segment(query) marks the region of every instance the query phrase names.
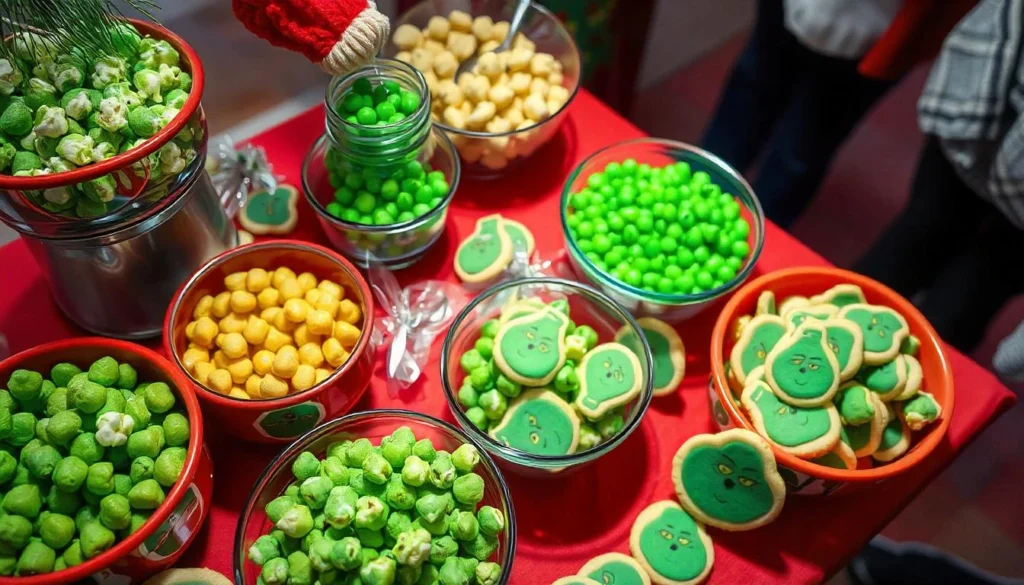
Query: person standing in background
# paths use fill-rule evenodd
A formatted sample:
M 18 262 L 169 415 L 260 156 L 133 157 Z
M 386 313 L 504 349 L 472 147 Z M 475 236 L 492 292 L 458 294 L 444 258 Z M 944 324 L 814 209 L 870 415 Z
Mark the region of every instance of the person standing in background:
M 768 218 L 784 228 L 790 226 L 812 200 L 836 151 L 863 116 L 894 83 L 913 66 L 934 56 L 948 31 L 975 4 L 976 0 L 759 0 L 752 34 L 727 80 L 715 112 L 702 141 L 702 146 L 744 173 L 760 158 L 761 166 L 753 185 Z

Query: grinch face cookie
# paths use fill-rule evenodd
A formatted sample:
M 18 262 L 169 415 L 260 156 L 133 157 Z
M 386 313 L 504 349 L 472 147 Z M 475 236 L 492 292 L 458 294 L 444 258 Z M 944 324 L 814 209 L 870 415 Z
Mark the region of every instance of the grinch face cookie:
M 779 341 L 769 354 L 765 363 L 765 379 L 775 392 L 787 403 L 800 406 L 817 406 L 830 401 L 837 390 L 840 378 L 838 362 L 835 355 L 826 344 L 826 333 L 823 325 L 815 322 L 806 322 Z
M 580 421 L 572 407 L 551 390 L 537 389 L 525 393 L 509 407 L 503 419 L 490 433 L 493 438 L 510 447 L 536 455 L 563 455 L 575 453 L 579 440 Z
M 933 423 L 941 417 L 942 412 L 942 408 L 932 394 L 920 390 L 913 398 L 901 405 L 900 413 L 904 421 L 909 428 L 915 431 L 919 431 L 929 424 Z
M 785 496 L 785 485 L 777 470 L 774 457 L 768 443 L 756 433 L 743 429 L 731 429 L 715 435 L 704 434 L 693 436 L 681 446 L 672 461 L 673 481 L 681 504 L 696 519 L 706 524 L 732 531 L 749 530 L 771 522 L 781 511 Z
M 513 220 L 502 218 L 501 225 L 502 230 L 507 234 L 512 244 L 513 252 L 520 252 L 524 253 L 528 256 L 532 254 L 535 248 L 535 244 L 533 234 L 521 223 Z
M 843 424 L 853 426 L 867 424 L 875 417 L 875 411 L 876 401 L 873 397 L 872 391 L 862 384 L 855 382 L 848 382 L 841 387 L 835 398 L 835 404 Z
M 863 334 L 860 328 L 850 321 L 842 319 L 829 319 L 823 322 L 825 328 L 827 346 L 835 354 L 840 371 L 840 377 L 845 380 L 853 377 L 861 367 L 863 363 Z
M 853 426 L 844 427 L 849 445 L 853 450 L 857 458 L 869 456 L 877 450 L 882 438 L 882 434 L 889 421 L 889 415 L 885 404 L 878 398 L 877 394 L 871 393 L 870 397 L 874 404 L 875 415 L 869 423 Z
M 825 321 L 835 316 L 838 312 L 838 308 L 831 305 L 810 305 L 806 307 L 793 309 L 783 315 L 789 329 L 795 329 L 809 319 L 817 321 Z
M 654 395 L 659 396 L 671 393 L 678 387 L 685 375 L 685 347 L 681 338 L 673 327 L 657 319 L 650 317 L 645 317 L 637 320 L 649 345 L 653 359 Z M 624 326 L 616 333 L 615 340 L 629 348 L 638 356 L 642 353 L 642 345 L 629 328 Z
M 774 294 L 771 290 L 767 290 L 760 293 L 758 297 L 755 314 L 758 315 L 766 314 L 771 315 L 777 315 L 778 311 Z
M 765 382 L 756 382 L 747 385 L 741 397 L 741 402 L 758 432 L 785 451 L 801 458 L 812 458 L 829 452 L 839 440 L 841 425 L 839 416 L 834 406 L 830 403 L 814 407 L 797 407 L 782 403 Z
M 513 318 L 501 326 L 494 342 L 493 357 L 497 366 L 505 376 L 514 381 L 527 386 L 541 386 L 549 384 L 566 361 L 565 335 L 569 324 L 569 320 L 563 313 L 547 308 Z
M 910 430 L 906 423 L 900 418 L 887 405 L 889 420 L 882 433 L 880 442 L 877 449 L 872 455 L 873 459 L 880 462 L 889 462 L 903 455 L 910 447 Z
M 813 296 L 809 299 L 811 304 L 817 305 L 822 304 L 832 305 L 839 308 L 854 304 L 862 304 L 866 303 L 866 299 L 862 290 L 859 286 L 851 284 L 840 284 L 834 286 L 825 292 L 821 294 Z
M 586 563 L 579 571 L 579 575 L 588 577 L 602 585 L 650 585 L 651 581 L 643 567 L 632 557 L 619 553 L 607 553 L 594 558 Z
M 601 585 L 601 584 L 588 577 L 579 575 L 574 575 L 576 576 L 563 577 L 556 580 L 550 585 Z
M 861 328 L 863 335 L 865 363 L 875 365 L 886 363 L 894 359 L 900 352 L 901 343 L 909 336 L 909 327 L 903 316 L 888 307 L 864 304 L 852 304 L 841 308 L 838 317 L 853 321 Z
M 730 364 L 735 376 L 741 385 L 745 384 L 748 373 L 758 366 L 763 365 L 769 353 L 786 333 L 785 323 L 780 317 L 772 315 L 761 315 L 754 318 L 743 328 L 739 338 L 730 353 Z
M 252 193 L 249 197 L 246 204 L 240 211 L 238 216 L 239 222 L 244 229 L 256 235 L 279 234 L 286 234 L 292 232 L 297 222 L 298 216 L 296 205 L 298 193 L 294 187 L 282 183 L 273 191 L 262 190 Z
M 893 400 L 903 392 L 907 379 L 907 368 L 904 355 L 897 355 L 895 359 L 881 365 L 863 367 L 857 375 L 857 379 L 865 386 L 877 394 L 885 402 Z
M 907 355 L 901 354 L 900 358 L 904 362 L 906 370 L 906 379 L 903 390 L 900 393 L 894 400 L 899 401 L 907 401 L 917 394 L 921 389 L 923 381 L 923 371 L 920 362 L 912 355 Z
M 778 306 L 778 315 L 784 315 L 794 309 L 806 307 L 810 305 L 809 299 L 802 296 L 795 295 L 785 298 Z
M 675 502 L 666 500 L 654 503 L 638 515 L 630 533 L 630 551 L 655 584 L 662 585 L 694 585 L 704 580 L 710 572 L 714 561 L 714 551 L 712 542 L 701 524 L 696 521 Z
M 511 262 L 513 251 L 512 242 L 506 230 L 502 229 L 503 219 L 498 213 L 480 218 L 476 223 L 475 231 L 459 245 L 454 257 L 454 268 L 460 279 L 469 283 L 485 282 L 495 277 L 505 270 Z
M 598 419 L 611 410 L 629 402 L 641 392 L 643 381 L 643 375 L 640 362 L 635 353 L 622 344 L 613 342 L 599 345 L 586 353 L 577 369 L 580 381 L 580 389 L 575 402 L 577 409 L 590 419 Z
M 833 450 L 826 454 L 811 460 L 814 463 L 820 465 L 837 469 L 853 470 L 857 468 L 857 459 L 851 447 L 845 442 L 840 440 L 833 449 Z

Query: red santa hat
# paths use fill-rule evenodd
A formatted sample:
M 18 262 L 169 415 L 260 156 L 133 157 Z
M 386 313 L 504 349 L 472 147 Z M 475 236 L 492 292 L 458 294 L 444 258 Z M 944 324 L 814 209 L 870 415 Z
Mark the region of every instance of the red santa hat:
M 248 30 L 276 46 L 301 53 L 328 73 L 335 75 L 343 75 L 371 61 L 380 50 L 389 36 L 390 26 L 388 19 L 378 11 L 373 0 L 232 0 L 233 12 Z

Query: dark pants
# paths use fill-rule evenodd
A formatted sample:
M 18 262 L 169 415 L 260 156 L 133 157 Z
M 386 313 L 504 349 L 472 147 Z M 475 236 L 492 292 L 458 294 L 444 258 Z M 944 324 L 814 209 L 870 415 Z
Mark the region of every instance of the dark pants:
M 890 86 L 890 82 L 867 78 L 857 73 L 857 61 L 822 56 L 803 46 L 784 26 L 782 0 L 761 0 L 758 4 L 756 23 L 746 47 L 732 70 L 715 113 L 702 141 L 704 148 L 724 159 L 742 173 L 747 172 L 758 157 L 764 155 L 753 187 L 769 219 L 783 227 L 789 226 L 809 204 L 820 184 L 836 150 L 867 111 Z
M 938 139 L 930 137 L 923 148 L 912 184 L 909 203 L 853 269 L 883 282 L 907 298 L 924 293 L 920 308 L 944 340 L 967 353 L 980 341 L 990 320 L 1008 299 L 1024 288 L 1024 273 L 1016 263 L 1017 253 L 1024 248 L 1024 235 L 991 204 L 978 196 L 961 180 L 941 150 Z

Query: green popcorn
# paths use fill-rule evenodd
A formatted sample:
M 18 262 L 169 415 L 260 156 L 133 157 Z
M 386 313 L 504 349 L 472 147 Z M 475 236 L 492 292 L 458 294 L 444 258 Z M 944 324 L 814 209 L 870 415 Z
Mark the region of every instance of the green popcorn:
M 411 449 L 414 445 L 416 441 L 416 437 L 412 431 L 408 426 L 402 426 L 395 429 L 390 436 L 389 440 L 398 444 L 407 445 Z M 384 441 L 382 441 L 383 446 Z
M 490 557 L 498 547 L 498 540 L 494 537 L 479 533 L 473 540 L 460 542 L 460 547 L 463 553 L 479 561 L 484 561 Z
M 111 84 L 119 82 L 123 80 L 127 77 L 127 66 L 124 59 L 116 56 L 108 55 L 97 60 L 93 66 L 93 71 L 90 78 L 93 87 L 98 90 L 102 90 Z
M 495 387 L 498 391 L 500 393 L 508 398 L 514 398 L 518 397 L 522 390 L 522 385 L 509 379 L 503 374 L 499 373 L 496 378 Z
M 450 454 L 444 451 L 439 451 L 431 465 L 431 470 L 429 480 L 434 487 L 445 490 L 451 488 L 456 476 L 456 471 L 453 463 L 452 463 Z
M 74 410 L 63 410 L 54 415 L 47 426 L 47 435 L 50 442 L 57 445 L 67 445 L 80 431 L 82 421 L 80 416 Z
M 396 543 L 392 550 L 398 564 L 410 566 L 418 567 L 429 559 L 431 551 L 431 545 L 432 537 L 430 533 L 421 528 L 404 532 L 398 535 Z
M 5 483 L 14 477 L 18 462 L 8 451 L 0 451 L 0 484 Z
M 346 455 L 346 462 L 349 467 L 357 467 L 361 468 L 364 461 L 374 450 L 372 443 L 367 439 L 363 438 L 359 438 L 350 445 Z
M 579 377 L 574 367 L 566 363 L 559 371 L 556 375 L 554 383 L 555 390 L 563 394 L 574 393 L 579 390 L 580 382 Z
M 285 585 L 288 581 L 288 568 L 289 564 L 287 559 L 282 557 L 271 559 L 263 565 L 260 577 L 265 585 Z
M 11 164 L 17 152 L 15 146 L 9 143 L 0 144 L 0 171 L 7 169 Z
M 24 464 L 35 479 L 49 479 L 52 475 L 57 464 L 61 461 L 62 457 L 58 451 L 52 445 L 43 445 L 33 450 L 24 458 Z
M 602 440 L 601 434 L 589 424 L 581 421 L 580 428 L 580 435 L 578 443 L 578 451 L 581 452 L 592 448 L 600 444 Z
M 129 475 L 119 473 L 114 475 L 114 493 L 124 496 L 127 496 L 134 484 Z
M 68 409 L 67 400 L 68 391 L 63 386 L 55 389 L 47 399 L 44 409 L 44 413 L 51 418 L 57 414 Z
M 23 551 L 22 551 L 17 563 L 17 571 L 20 576 L 36 575 L 48 573 L 52 572 L 56 558 L 56 554 L 54 550 L 42 542 L 29 542 Z
M 347 458 L 347 451 L 353 442 L 349 440 L 340 441 L 332 442 L 328 447 L 326 452 L 328 458 L 336 458 L 345 465 Z
M 11 411 L 10 407 L 4 406 L 0 406 L 0 440 L 10 436 L 13 424 Z
M 320 475 L 330 480 L 333 486 L 345 486 L 349 484 L 350 471 L 338 457 L 328 456 L 321 464 Z
M 491 562 L 482 562 L 477 565 L 475 572 L 476 583 L 479 585 L 496 585 L 500 580 L 502 571 L 499 564 Z
M 401 477 L 402 481 L 406 484 L 413 487 L 422 487 L 427 481 L 430 474 L 430 465 L 420 457 L 416 455 L 410 455 L 405 461 L 402 468 Z
M 75 437 L 69 449 L 70 455 L 77 457 L 89 465 L 96 463 L 102 460 L 106 451 L 105 447 L 97 442 L 94 433 L 86 432 Z
M 80 533 L 86 525 L 92 522 L 98 522 L 98 507 L 92 507 L 91 505 L 82 508 L 76 512 L 74 517 L 76 526 Z
M 25 104 L 30 108 L 34 110 L 38 110 L 45 106 L 59 109 L 56 94 L 56 88 L 45 80 L 37 77 L 34 77 L 28 80 L 24 92 Z
M 171 410 L 175 405 L 176 400 L 173 393 L 167 384 L 162 382 L 156 382 L 146 385 L 145 398 L 147 408 L 153 413 L 162 414 Z
M 69 125 L 66 115 L 63 109 L 55 105 L 52 106 L 42 105 L 36 111 L 34 122 L 34 126 L 32 130 L 37 137 L 43 137 L 58 138 L 65 135 L 68 131 Z
M 129 111 L 128 116 L 128 125 L 135 134 L 141 137 L 147 138 L 153 136 L 159 129 L 159 117 L 150 108 L 143 106 L 139 106 Z
M 508 402 L 506 397 L 496 390 L 490 390 L 480 395 L 479 402 L 479 406 L 483 411 L 488 420 L 497 421 L 502 419 L 508 407 Z
M 129 457 L 133 459 L 137 457 L 145 456 L 150 457 L 155 459 L 160 453 L 164 445 L 163 437 L 162 433 L 155 430 L 159 427 L 153 426 L 146 429 L 130 434 L 127 440 L 127 452 Z M 110 415 L 124 416 L 119 413 L 106 413 Z M 101 436 L 102 426 L 101 430 L 97 432 L 98 440 Z M 98 423 L 102 425 L 103 421 L 102 416 Z
M 375 549 L 383 546 L 384 540 L 383 535 L 381 530 L 375 530 L 356 528 L 355 531 L 356 536 L 360 541 L 363 548 L 362 553 L 364 563 L 377 557 L 377 553 Z M 368 553 L 372 553 L 372 556 L 369 560 L 367 557 Z
M 72 541 L 72 542 L 64 552 L 62 558 L 68 567 L 73 567 L 82 564 L 85 559 L 81 546 L 81 540 L 77 539 Z
M 595 427 L 601 437 L 607 440 L 619 433 L 625 425 L 625 422 L 621 412 L 614 412 L 607 415 L 595 423 Z
M 147 479 L 141 481 L 133 486 L 129 492 L 127 497 L 133 510 L 154 510 L 164 501 L 165 495 L 159 484 L 153 479 Z
M 289 511 L 299 503 L 294 497 L 287 495 L 282 495 L 269 502 L 265 507 L 265 513 L 270 521 L 275 524 Z
M 6 96 L 10 96 L 23 81 L 23 76 L 19 68 L 15 66 L 7 59 L 0 59 L 0 95 Z
M 107 356 L 93 362 L 90 366 L 87 373 L 89 380 L 107 387 L 113 387 L 119 376 L 118 362 L 114 358 Z
M 104 496 L 113 492 L 114 486 L 113 482 L 114 468 L 112 463 L 105 461 L 100 461 L 89 466 L 85 484 L 85 489 L 94 495 L 100 496 Z
M 37 484 L 28 483 L 15 486 L 4 496 L 2 507 L 4 511 L 8 513 L 22 516 L 29 519 L 32 519 L 39 515 L 42 507 L 42 497 L 40 488 Z
M 358 499 L 356 509 L 356 514 L 354 520 L 354 524 L 357 529 L 376 530 L 380 530 L 385 526 L 389 510 L 388 506 L 379 498 L 375 496 L 363 496 Z
M 448 559 L 458 554 L 458 543 L 450 536 L 446 535 L 435 539 L 431 542 L 431 549 L 429 555 L 429 562 L 433 565 L 439 567 L 443 565 Z
M 192 76 L 183 70 L 179 76 L 179 85 L 180 89 L 186 92 L 190 91 L 192 87 Z
M 331 489 L 330 493 L 324 506 L 324 514 L 327 523 L 336 528 L 344 528 L 350 525 L 355 517 L 359 496 L 350 486 L 339 486 Z
M 155 431 L 153 426 L 133 434 L 134 422 L 130 415 L 114 411 L 104 413 L 96 419 L 96 429 L 95 438 L 96 442 L 105 447 L 122 447 L 128 442 L 130 446 L 125 456 L 131 458 L 142 456 L 155 457 L 163 446 L 163 434 Z
M 294 504 L 275 524 L 276 528 L 280 529 L 288 536 L 294 538 L 301 538 L 310 532 L 314 526 L 311 510 L 307 506 L 300 504 Z
M 299 493 L 305 503 L 313 510 L 322 510 L 333 488 L 333 482 L 325 477 L 319 475 L 305 479 L 300 486 Z
M 588 351 L 596 346 L 599 340 L 597 332 L 591 327 L 586 325 L 583 325 L 576 328 L 573 334 L 584 339 L 586 343 L 586 348 Z
M 160 79 L 160 87 L 162 91 L 168 91 L 179 89 L 181 85 L 181 79 L 182 71 L 180 67 L 164 64 L 160 64 L 157 71 Z M 160 100 L 153 100 L 158 102 Z
M 362 467 L 364 480 L 380 485 L 384 485 L 388 480 L 393 472 L 391 464 L 382 456 L 375 452 L 369 455 L 363 462 Z
M 137 56 L 142 38 L 139 33 L 131 24 L 124 22 L 119 22 L 108 28 L 114 48 L 118 55 L 126 59 L 132 59 Z
M 339 570 L 350 571 L 360 567 L 362 562 L 362 546 L 357 538 L 351 537 L 345 537 L 333 544 L 331 552 L 331 562 L 333 566 Z
M 19 550 L 25 547 L 32 535 L 33 531 L 32 523 L 24 517 L 19 515 L 2 515 L 0 518 L 0 547 L 10 550 Z
M 359 575 L 365 585 L 388 585 L 394 583 L 396 568 L 396 563 L 393 558 L 382 556 L 369 562 L 360 569 Z
M 414 442 L 407 442 L 395 440 L 391 437 L 385 437 L 381 442 L 380 451 L 381 455 L 390 465 L 394 469 L 401 469 L 407 457 L 411 455 L 412 449 Z
M 428 492 L 417 499 L 415 506 L 416 511 L 420 517 L 429 523 L 433 523 L 444 517 L 451 502 L 451 495 L 448 493 L 434 493 Z
M 454 511 L 449 518 L 449 525 L 448 530 L 452 537 L 460 541 L 466 541 L 474 539 L 479 532 L 479 525 L 474 513 L 467 511 Z
M 109 97 L 101 100 L 97 111 L 90 115 L 88 120 L 91 121 L 95 115 L 95 126 L 90 125 L 90 127 L 98 127 L 113 132 L 117 132 L 128 127 L 128 116 L 129 112 L 128 108 L 119 98 L 113 97 Z
M 114 533 L 97 520 L 86 524 L 82 527 L 79 540 L 82 548 L 82 553 L 85 558 L 92 558 L 106 551 L 114 544 L 115 538 Z
M 438 578 L 439 585 L 470 585 L 475 577 L 475 565 L 473 565 L 466 560 L 458 557 L 449 557 L 439 569 Z
M 120 363 L 118 366 L 118 377 L 115 383 L 116 388 L 124 390 L 132 390 L 136 387 L 138 380 L 138 375 L 134 367 L 127 363 Z M 110 140 L 105 140 L 106 142 L 110 142 Z
M 183 108 L 188 98 L 188 93 L 180 89 L 171 89 L 164 98 L 164 102 L 167 107 L 174 108 L 179 110 Z
M 319 475 L 320 471 L 320 462 L 315 455 L 307 451 L 303 451 L 296 459 L 292 466 L 292 472 L 296 479 L 301 482 L 309 478 Z
M 432 443 L 429 439 L 421 439 L 416 442 L 413 447 L 412 454 L 418 457 L 428 464 L 434 460 L 436 456 L 436 451 Z
M 333 546 L 332 542 L 322 538 L 310 544 L 308 555 L 313 569 L 319 572 L 333 570 L 333 565 L 330 558 Z
M 175 142 L 169 142 L 158 151 L 161 171 L 165 174 L 173 174 L 180 173 L 194 157 L 194 152 L 183 151 Z
M 73 63 L 60 63 L 54 66 L 52 76 L 53 84 L 57 91 L 63 93 L 76 88 L 80 88 L 84 82 L 84 74 L 82 70 Z
M 473 387 L 480 392 L 485 392 L 494 388 L 495 381 L 496 377 L 494 371 L 488 362 L 475 368 L 470 374 L 470 381 Z
M 107 395 L 107 389 L 99 384 L 77 376 L 69 382 L 68 389 L 68 405 L 84 413 L 95 413 L 105 404 Z
M 155 461 L 153 477 L 158 483 L 165 487 L 169 488 L 175 484 L 180 476 L 185 463 L 187 452 L 186 448 L 178 447 L 172 447 L 163 450 L 158 456 Z
M 470 505 L 478 503 L 483 499 L 484 487 L 484 482 L 481 476 L 475 473 L 469 473 L 455 479 L 452 488 L 452 492 L 456 501 L 460 503 Z
M 500 329 L 500 325 L 498 319 L 490 319 L 481 326 L 480 335 L 485 338 L 495 338 Z
M 81 508 L 81 499 L 77 492 L 65 492 L 53 484 L 50 488 L 45 500 L 45 504 L 50 512 L 72 516 Z
M 12 160 L 11 165 L 12 174 L 18 176 L 25 176 L 30 175 L 33 170 L 43 169 L 43 163 L 39 156 L 33 152 L 23 151 L 18 151 Z M 0 130 L 2 130 L 3 122 L 2 117 L 0 117 Z M 22 175 L 17 174 L 22 172 Z
M 170 447 L 180 447 L 188 444 L 190 433 L 190 425 L 187 417 L 180 413 L 174 412 L 167 415 L 162 424 L 166 444 Z
M 41 375 L 37 372 L 21 369 L 13 371 L 8 381 L 8 390 L 13 397 L 20 401 L 35 400 L 41 392 L 43 379 Z
M 155 463 L 153 459 L 148 457 L 138 457 L 133 460 L 130 469 L 129 476 L 133 485 L 143 480 L 153 478 Z
M 180 57 L 177 51 L 167 41 L 145 38 L 140 42 L 139 49 L 139 62 L 144 67 L 155 70 L 159 69 L 159 65 L 178 66 L 180 61 Z
M 61 104 L 65 112 L 67 117 L 76 120 L 84 120 L 98 107 L 98 103 L 94 104 L 85 90 L 80 90 L 73 94 L 69 93 L 62 97 Z
M 77 134 L 84 135 L 88 132 L 74 119 L 67 118 L 68 128 L 68 134 Z
M 135 72 L 133 78 L 134 85 L 138 88 L 139 94 L 143 99 L 147 99 L 160 104 L 163 100 L 162 93 L 162 79 L 158 72 L 151 69 L 142 69 Z
M 412 530 L 412 520 L 409 513 L 404 511 L 393 511 L 389 516 L 385 528 L 386 538 L 391 542 L 396 542 L 399 535 L 404 532 Z
M 128 107 L 129 110 L 133 109 L 144 104 L 146 97 L 140 93 L 136 92 L 128 82 L 121 82 L 109 85 L 103 90 L 102 94 L 104 98 L 117 98 Z
M 78 134 L 69 134 L 60 139 L 56 149 L 56 153 L 65 160 L 76 165 L 85 165 L 95 161 L 93 151 L 95 145 L 92 138 Z
M 505 521 L 504 514 L 499 510 L 490 506 L 483 506 L 477 512 L 477 518 L 480 530 L 484 535 L 495 536 L 503 531 L 505 526 Z
M 485 364 L 487 360 L 483 358 L 477 349 L 470 349 L 461 356 L 460 361 L 460 365 L 465 373 L 468 375 Z
M 467 409 L 478 406 L 479 397 L 479 393 L 472 384 L 471 380 L 467 376 L 457 394 L 457 400 L 462 407 Z
M 148 427 L 152 419 L 152 416 L 143 397 L 137 395 L 127 400 L 125 407 L 125 414 L 131 417 L 135 426 L 142 428 Z
M 281 550 L 278 541 L 269 535 L 263 535 L 252 544 L 248 550 L 249 559 L 254 563 L 261 566 L 265 564 L 269 560 L 281 557 Z
M 480 454 L 476 447 L 471 444 L 467 443 L 457 448 L 451 455 L 452 462 L 457 472 L 462 473 L 470 473 L 480 461 Z
M 75 205 L 75 213 L 81 218 L 93 218 L 103 216 L 107 211 L 106 204 L 92 201 L 86 198 L 80 198 Z
M 475 342 L 474 347 L 484 360 L 490 360 L 493 355 L 494 341 L 492 338 L 482 337 Z
M 96 415 L 101 417 L 104 413 L 111 412 L 123 413 L 126 405 L 126 400 L 121 391 L 113 388 L 107 388 L 106 399 L 104 406 L 101 409 L 97 411 Z
M 7 443 L 15 447 L 24 446 L 35 437 L 35 429 L 37 420 L 35 416 L 28 412 L 19 412 L 12 415 L 11 420 L 11 429 L 9 437 L 7 439 Z
M 114 493 L 106 496 L 100 501 L 100 507 L 99 520 L 103 525 L 112 530 L 121 530 L 129 527 L 131 523 L 131 507 L 127 497 Z
M 414 507 L 417 497 L 415 488 L 410 487 L 405 484 L 400 475 L 395 474 L 389 479 L 385 493 L 385 500 L 393 509 L 404 510 L 410 510 Z
M 43 543 L 54 549 L 62 549 L 70 543 L 76 532 L 76 528 L 73 519 L 66 515 L 55 513 L 51 513 L 40 523 L 39 530 L 39 535 Z

